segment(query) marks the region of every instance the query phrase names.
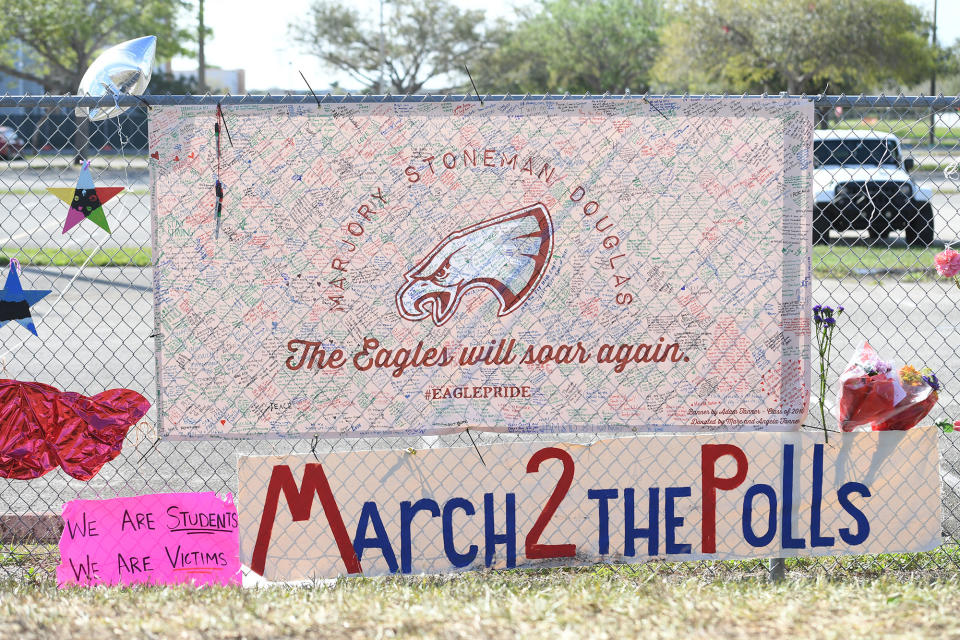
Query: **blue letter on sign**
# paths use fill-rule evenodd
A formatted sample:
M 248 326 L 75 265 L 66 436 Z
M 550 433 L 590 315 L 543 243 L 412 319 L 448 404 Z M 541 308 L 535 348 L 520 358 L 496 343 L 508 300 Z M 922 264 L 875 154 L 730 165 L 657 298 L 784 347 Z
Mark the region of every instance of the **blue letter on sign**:
M 820 534 L 821 524 L 822 498 L 823 486 L 823 466 L 824 444 L 816 444 L 814 448 L 812 501 L 811 506 L 811 547 L 829 547 L 834 545 L 836 539 L 831 536 L 824 536 Z
M 782 497 L 781 530 L 781 544 L 784 549 L 804 549 L 806 545 L 804 538 L 794 538 L 792 534 L 794 471 L 794 445 L 788 444 L 783 446 L 782 481 Z
M 609 510 L 608 501 L 617 498 L 619 493 L 617 489 L 607 489 L 603 490 L 595 489 L 590 489 L 588 492 L 588 499 L 594 500 L 598 500 L 599 513 L 598 530 L 598 551 L 600 555 L 604 555 L 609 554 Z
M 752 486 L 745 492 L 742 513 L 742 526 L 744 539 L 754 547 L 762 547 L 768 545 L 773 539 L 776 533 L 777 502 L 776 493 L 772 486 L 765 484 L 757 484 Z M 753 502 L 756 495 L 763 495 L 767 497 L 769 509 L 767 531 L 761 536 L 757 536 L 753 529 Z
M 691 552 L 691 544 L 676 544 L 676 529 L 683 526 L 684 522 L 684 517 L 675 517 L 675 499 L 681 497 L 691 497 L 691 487 L 666 487 L 665 492 L 665 545 L 667 554 L 687 554 Z
M 444 506 L 442 516 L 442 524 L 444 551 L 448 559 L 454 567 L 460 568 L 470 565 L 478 554 L 478 545 L 470 545 L 466 554 L 457 553 L 454 543 L 452 517 L 454 510 L 461 509 L 469 516 L 473 516 L 476 512 L 471 502 L 463 498 L 454 497 L 450 499 Z
M 364 550 L 370 548 L 379 548 L 391 572 L 397 572 L 398 566 L 396 558 L 375 502 L 369 501 L 363 505 L 354 542 L 354 549 L 358 559 L 362 560 Z M 368 526 L 373 526 L 375 537 L 367 539 L 366 534 Z
M 841 486 L 838 492 L 838 500 L 842 508 L 848 513 L 853 516 L 857 523 L 858 529 L 856 534 L 852 534 L 848 528 L 843 528 L 839 529 L 839 535 L 844 542 L 850 545 L 857 545 L 863 543 L 868 537 L 870 530 L 870 526 L 868 520 L 863 512 L 852 504 L 849 499 L 849 494 L 855 492 L 864 497 L 869 497 L 872 495 L 866 485 L 858 482 L 848 482 Z
M 484 496 L 485 542 L 485 566 L 490 567 L 494 557 L 496 544 L 506 544 L 506 568 L 512 568 L 516 566 L 516 535 L 515 512 L 515 495 L 511 493 L 506 493 L 506 534 L 495 534 L 493 494 L 487 492 Z
M 422 510 L 428 511 L 433 517 L 441 517 L 439 505 L 433 500 L 428 498 L 423 498 L 412 504 L 408 501 L 401 502 L 401 572 L 407 574 L 411 572 L 412 568 L 412 533 L 411 535 L 412 522 L 416 514 Z
M 647 555 L 656 556 L 658 552 L 659 514 L 659 489 L 652 486 L 649 490 L 649 526 L 645 528 L 638 528 L 634 527 L 635 517 L 634 488 L 624 489 L 625 515 L 625 556 L 636 556 L 634 541 L 638 538 L 648 538 L 648 548 Z

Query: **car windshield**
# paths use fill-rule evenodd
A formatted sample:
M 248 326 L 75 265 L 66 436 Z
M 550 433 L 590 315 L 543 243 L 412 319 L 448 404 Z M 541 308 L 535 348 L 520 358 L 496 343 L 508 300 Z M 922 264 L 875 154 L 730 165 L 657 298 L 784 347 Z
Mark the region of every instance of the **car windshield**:
M 900 164 L 897 141 L 885 139 L 826 139 L 814 141 L 814 149 L 815 167 L 826 165 L 845 165 L 849 164 L 866 165 Z

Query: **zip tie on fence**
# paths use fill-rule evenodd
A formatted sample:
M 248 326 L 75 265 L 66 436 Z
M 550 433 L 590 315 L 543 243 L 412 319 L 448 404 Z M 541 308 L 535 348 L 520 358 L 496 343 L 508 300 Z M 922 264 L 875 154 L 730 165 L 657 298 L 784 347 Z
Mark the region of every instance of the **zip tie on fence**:
M 476 85 L 468 68 L 466 64 L 463 65 L 467 73 L 473 87 L 475 93 L 479 101 L 481 106 L 483 106 L 483 100 L 478 91 Z
M 469 428 L 467 427 L 466 432 L 472 443 L 477 453 L 480 460 L 484 467 L 487 467 L 484 460 L 471 433 Z
M 134 97 L 142 103 L 149 109 L 153 109 L 148 101 L 140 95 L 126 93 L 122 94 L 118 92 L 116 88 L 104 82 L 99 83 L 111 93 L 118 111 L 120 109 L 119 100 L 120 95 L 128 95 Z
M 143 462 L 146 458 L 157 446 L 161 440 L 157 435 L 151 445 L 144 454 L 143 454 L 138 462 L 138 464 Z
M 654 104 L 644 95 L 642 98 L 644 102 L 645 102 L 652 108 L 660 114 L 663 118 L 668 119 L 666 115 Z
M 298 72 L 301 76 L 308 88 L 310 92 L 313 96 L 317 102 L 318 108 L 322 106 L 320 100 L 315 93 L 307 80 L 302 72 L 303 71 L 298 70 Z
M 223 129 L 227 135 L 230 146 L 233 147 L 232 138 L 224 116 L 222 110 L 220 101 L 217 104 L 217 112 L 218 122 L 222 122 Z

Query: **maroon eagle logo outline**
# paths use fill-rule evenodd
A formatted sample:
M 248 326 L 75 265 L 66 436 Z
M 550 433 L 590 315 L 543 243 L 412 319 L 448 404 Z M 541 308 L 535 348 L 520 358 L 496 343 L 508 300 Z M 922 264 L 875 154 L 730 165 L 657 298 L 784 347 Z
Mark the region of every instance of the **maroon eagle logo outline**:
M 553 250 L 553 224 L 547 207 L 539 202 L 530 206 L 503 214 L 452 232 L 440 241 L 430 253 L 404 274 L 405 281 L 396 294 L 396 305 L 400 316 L 407 320 L 420 321 L 430 317 L 437 326 L 443 325 L 454 315 L 464 294 L 474 289 L 486 289 L 496 297 L 499 303 L 498 316 L 503 317 L 521 307 L 542 280 L 551 259 Z

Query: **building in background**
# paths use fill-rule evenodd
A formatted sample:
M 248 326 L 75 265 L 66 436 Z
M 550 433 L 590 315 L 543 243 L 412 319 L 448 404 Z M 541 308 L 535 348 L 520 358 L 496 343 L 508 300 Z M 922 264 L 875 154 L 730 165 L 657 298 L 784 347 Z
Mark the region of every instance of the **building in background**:
M 213 68 L 206 66 L 205 79 L 208 90 L 211 94 L 227 93 L 234 95 L 241 95 L 246 93 L 245 80 L 245 71 L 241 69 L 227 69 Z M 196 80 L 198 73 L 197 69 L 191 70 L 173 70 L 172 73 L 175 77 Z
M 0 95 L 6 94 L 15 95 L 42 95 L 44 92 L 44 87 L 38 83 L 9 75 L 0 72 Z M 14 61 L 15 67 L 19 70 L 31 67 L 33 63 L 26 51 L 26 48 L 20 44 L 17 49 L 17 56 Z

